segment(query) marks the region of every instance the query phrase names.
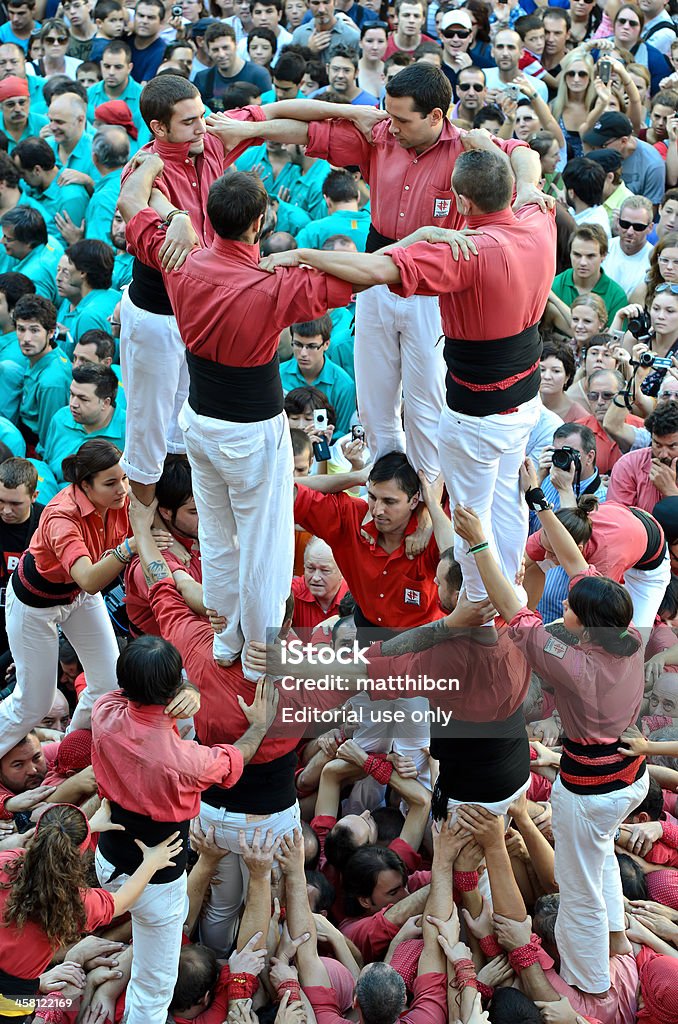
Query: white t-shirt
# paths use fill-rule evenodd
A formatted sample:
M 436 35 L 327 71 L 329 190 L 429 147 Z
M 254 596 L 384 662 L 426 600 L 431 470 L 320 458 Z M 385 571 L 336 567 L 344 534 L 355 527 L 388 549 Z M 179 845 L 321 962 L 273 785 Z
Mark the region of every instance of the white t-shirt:
M 602 227 L 609 240 L 611 236 L 609 217 L 606 211 L 602 205 L 587 208 L 579 213 L 575 213 L 571 208 L 570 210 L 577 225 L 588 224 L 594 224 Z
M 640 252 L 630 256 L 623 253 L 620 244 L 620 240 L 617 236 L 611 241 L 608 254 L 603 262 L 603 269 L 606 274 L 622 287 L 629 298 L 636 287 L 643 282 L 648 269 L 653 247 L 647 240 Z

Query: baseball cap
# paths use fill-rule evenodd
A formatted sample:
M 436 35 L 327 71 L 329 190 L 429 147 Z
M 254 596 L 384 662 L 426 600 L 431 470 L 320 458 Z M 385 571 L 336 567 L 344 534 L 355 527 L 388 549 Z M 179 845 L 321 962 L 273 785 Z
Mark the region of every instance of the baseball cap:
M 611 173 L 620 169 L 623 161 L 621 156 L 615 149 L 599 149 L 590 151 L 586 154 L 586 158 L 592 160 L 600 165 L 606 173 Z
M 589 132 L 584 135 L 583 142 L 591 146 L 599 148 L 610 142 L 633 134 L 633 126 L 629 118 L 620 112 L 613 111 L 604 113 Z
M 204 35 L 207 29 L 210 25 L 218 23 L 220 19 L 209 17 L 204 17 L 195 22 L 192 26 L 191 35 L 193 39 L 198 35 Z
M 454 25 L 463 27 L 471 30 L 473 26 L 470 14 L 465 9 L 456 9 L 446 13 L 441 20 L 440 31 L 443 32 L 448 28 Z

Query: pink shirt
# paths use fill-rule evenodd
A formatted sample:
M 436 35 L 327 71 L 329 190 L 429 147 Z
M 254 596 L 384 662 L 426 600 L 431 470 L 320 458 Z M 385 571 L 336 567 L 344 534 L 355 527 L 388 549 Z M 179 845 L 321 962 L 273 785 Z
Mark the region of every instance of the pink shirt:
M 629 506 L 635 506 L 651 513 L 663 496 L 651 481 L 649 476 L 653 457 L 651 448 L 644 448 L 624 454 L 612 467 L 607 494 L 607 500 Z

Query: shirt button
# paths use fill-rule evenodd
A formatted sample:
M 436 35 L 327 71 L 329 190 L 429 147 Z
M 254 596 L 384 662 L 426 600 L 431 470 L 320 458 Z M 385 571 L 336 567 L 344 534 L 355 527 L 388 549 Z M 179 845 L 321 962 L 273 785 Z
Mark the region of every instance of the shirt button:
M 409 188 L 411 188 L 407 185 L 404 186 L 405 191 L 409 191 Z
M 405 216 L 404 212 L 402 212 L 398 215 L 402 218 Z
M 380 617 L 378 617 L 377 621 L 380 622 L 382 621 L 382 618 Z
M 192 187 L 197 187 L 197 182 L 192 182 Z
M 383 575 L 387 575 L 387 571 L 385 569 L 383 572 Z
M 384 598 L 384 594 L 383 593 L 379 595 L 380 598 Z
M 418 162 L 417 158 L 412 161 L 414 162 L 412 163 L 416 165 Z
M 191 163 L 190 158 L 186 158 L 185 162 L 187 165 Z

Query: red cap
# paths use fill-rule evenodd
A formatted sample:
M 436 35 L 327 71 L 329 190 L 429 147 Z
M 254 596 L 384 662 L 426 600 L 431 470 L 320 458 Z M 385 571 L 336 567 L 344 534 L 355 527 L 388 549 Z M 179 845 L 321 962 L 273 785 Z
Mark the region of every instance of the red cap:
M 133 140 L 137 140 L 138 136 L 138 130 L 133 121 L 131 110 L 127 104 L 121 100 L 111 100 L 103 103 L 96 107 L 94 115 L 95 119 L 108 125 L 122 126 Z

